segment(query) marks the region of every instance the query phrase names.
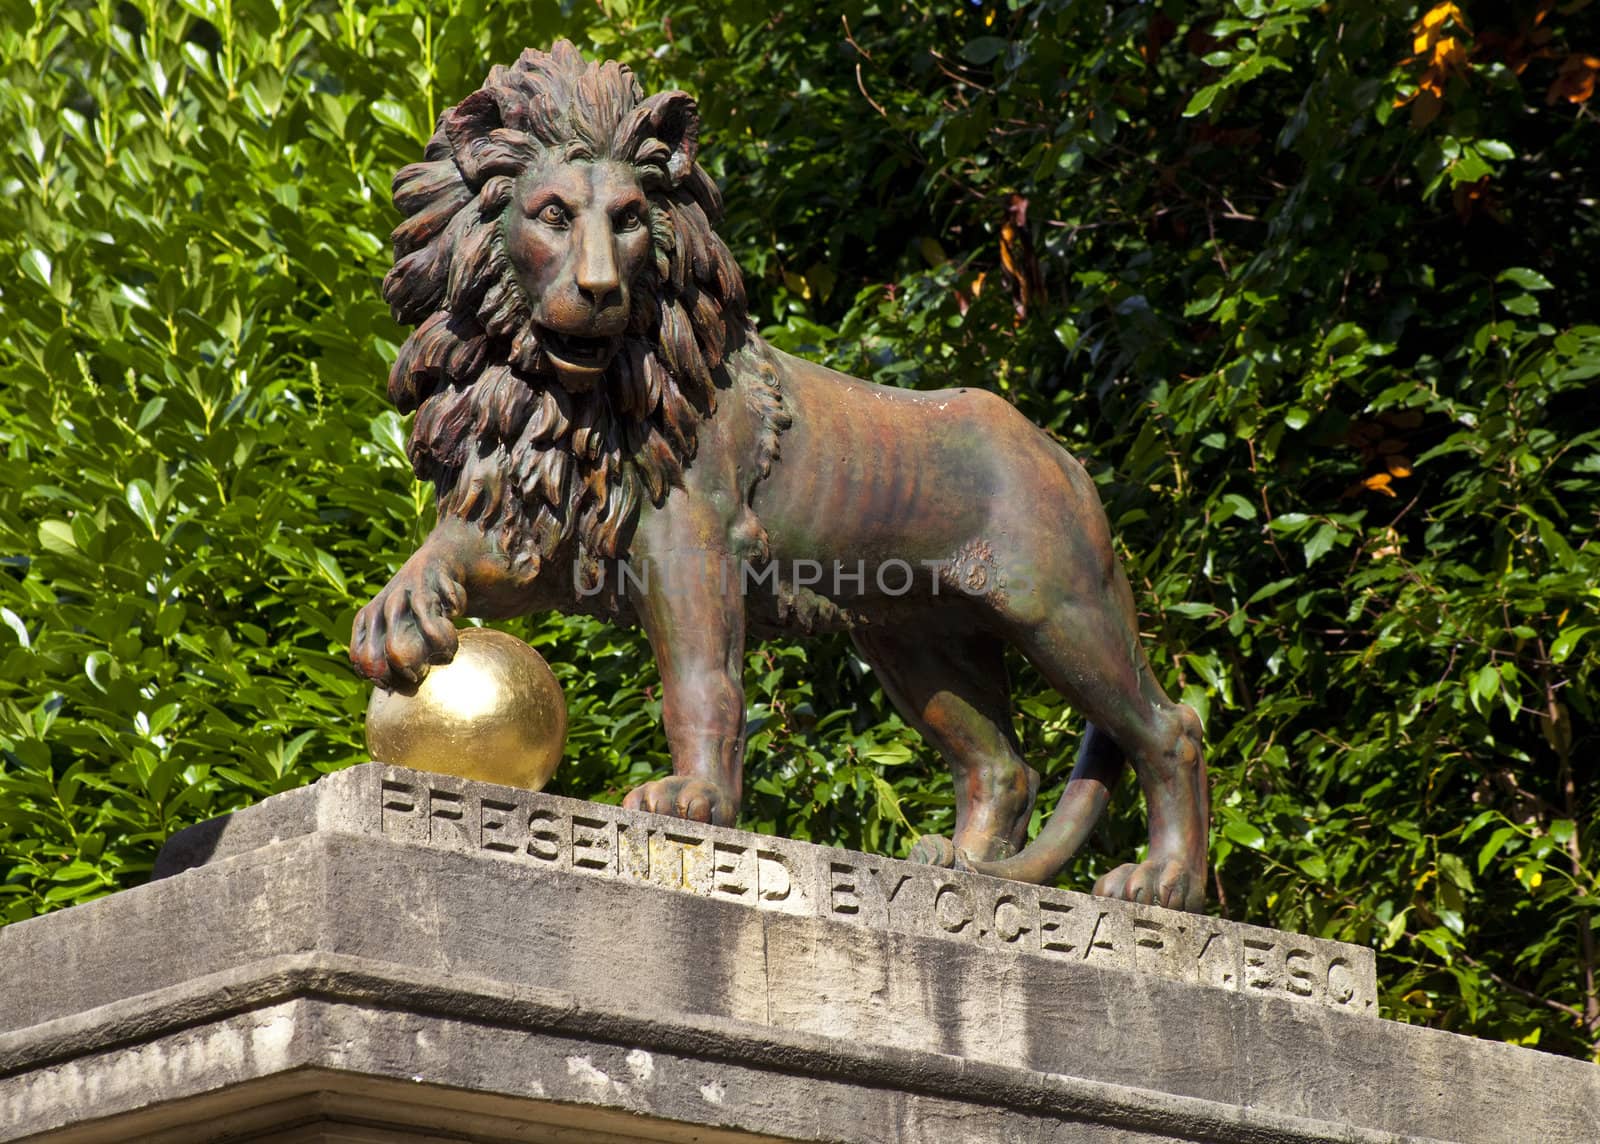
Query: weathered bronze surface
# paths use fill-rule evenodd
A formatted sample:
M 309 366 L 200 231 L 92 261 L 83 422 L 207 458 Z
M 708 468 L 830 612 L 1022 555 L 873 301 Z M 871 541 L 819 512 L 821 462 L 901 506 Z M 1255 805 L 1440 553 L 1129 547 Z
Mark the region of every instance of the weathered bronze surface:
M 457 651 L 452 663 L 430 670 L 414 690 L 375 689 L 369 705 L 366 725 L 369 753 L 378 761 L 537 791 L 547 783 L 560 761 L 567 728 L 566 708 L 560 685 L 539 652 L 512 635 L 488 629 L 468 628 L 459 632 Z
M 409 448 L 416 473 L 437 487 L 439 525 L 356 622 L 350 654 L 359 671 L 385 687 L 411 683 L 456 652 L 455 615 L 502 617 L 558 608 L 642 624 L 658 661 L 674 774 L 631 791 L 628 807 L 725 825 L 739 812 L 744 744 L 743 655 L 746 635 L 847 629 L 899 710 L 945 758 L 956 777 L 957 817 L 953 840 L 922 838 L 913 857 L 1031 882 L 1051 880 L 1092 829 L 1125 762 L 1131 760 L 1149 802 L 1149 856 L 1105 875 L 1096 893 L 1195 910 L 1205 897 L 1208 797 L 1197 716 L 1163 694 L 1141 650 L 1132 593 L 1112 551 L 1107 519 L 1083 466 L 1000 397 L 981 388 L 920 392 L 875 386 L 776 350 L 754 332 L 737 264 L 712 228 L 721 208 L 719 190 L 698 163 L 696 103 L 682 91 L 644 97 L 629 70 L 615 63 L 587 64 L 567 42 L 493 70 L 482 88 L 443 113 L 423 159 L 396 175 L 395 265 L 383 288 L 398 320 L 418 325 L 393 366 L 388 392 L 403 412 L 417 411 Z M 1031 843 L 1024 838 L 1039 781 L 1015 738 L 1003 650 L 1013 645 L 1092 723 L 1057 811 Z

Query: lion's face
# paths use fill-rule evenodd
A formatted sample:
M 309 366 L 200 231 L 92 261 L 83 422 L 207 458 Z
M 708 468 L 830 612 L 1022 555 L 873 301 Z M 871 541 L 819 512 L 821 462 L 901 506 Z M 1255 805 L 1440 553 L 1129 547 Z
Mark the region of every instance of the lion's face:
M 531 168 L 518 178 L 504 217 L 505 253 L 525 295 L 546 356 L 564 387 L 573 392 L 589 391 L 603 375 L 618 350 L 631 313 L 632 285 L 652 255 L 649 205 L 635 165 L 604 158 L 596 161 L 550 161 Z

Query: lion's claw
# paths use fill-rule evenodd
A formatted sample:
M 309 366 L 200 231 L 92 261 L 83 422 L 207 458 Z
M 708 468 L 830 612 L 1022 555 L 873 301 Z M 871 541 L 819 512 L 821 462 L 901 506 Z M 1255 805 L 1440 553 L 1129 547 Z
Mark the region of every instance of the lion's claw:
M 623 802 L 624 809 L 640 811 L 722 826 L 733 826 L 737 817 L 737 801 L 715 783 L 693 776 L 673 776 L 647 782 L 628 793 Z
M 1191 868 L 1191 864 L 1181 859 L 1152 858 L 1142 863 L 1122 865 L 1102 876 L 1093 888 L 1096 895 L 1198 913 L 1204 905 L 1205 880 L 1203 870 Z
M 429 665 L 449 663 L 456 653 L 457 633 L 451 618 L 465 608 L 465 592 L 459 583 L 424 563 L 419 568 L 410 561 L 378 595 L 356 615 L 349 655 L 357 671 L 384 689 L 413 688 L 425 677 Z

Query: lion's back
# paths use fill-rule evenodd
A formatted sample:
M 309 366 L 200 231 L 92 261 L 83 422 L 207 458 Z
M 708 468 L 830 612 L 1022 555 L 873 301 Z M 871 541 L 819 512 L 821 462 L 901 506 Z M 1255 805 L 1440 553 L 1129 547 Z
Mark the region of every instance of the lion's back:
M 756 508 L 776 541 L 788 536 L 823 539 L 853 555 L 867 549 L 920 549 L 925 543 L 944 544 L 953 536 L 981 537 L 998 531 L 1000 524 L 1028 506 L 1072 496 L 1067 470 L 1073 464 L 1064 451 L 1001 396 L 975 387 L 918 391 L 879 386 L 786 354 L 775 354 L 785 405 L 794 422 L 779 439 L 779 462 L 756 492 Z

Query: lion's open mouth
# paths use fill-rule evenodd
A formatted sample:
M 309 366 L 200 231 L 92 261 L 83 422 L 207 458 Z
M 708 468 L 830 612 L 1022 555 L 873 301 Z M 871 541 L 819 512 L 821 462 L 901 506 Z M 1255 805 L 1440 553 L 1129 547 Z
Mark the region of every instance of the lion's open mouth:
M 546 327 L 541 329 L 541 341 L 546 354 L 558 368 L 576 372 L 597 373 L 604 370 L 615 355 L 621 339 L 615 336 L 591 337 L 562 333 Z

